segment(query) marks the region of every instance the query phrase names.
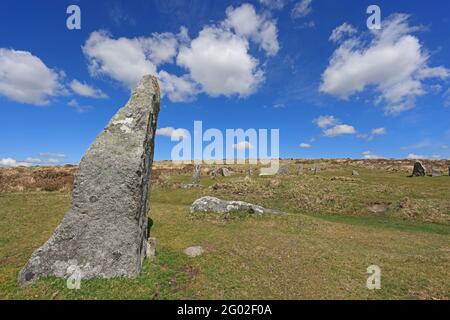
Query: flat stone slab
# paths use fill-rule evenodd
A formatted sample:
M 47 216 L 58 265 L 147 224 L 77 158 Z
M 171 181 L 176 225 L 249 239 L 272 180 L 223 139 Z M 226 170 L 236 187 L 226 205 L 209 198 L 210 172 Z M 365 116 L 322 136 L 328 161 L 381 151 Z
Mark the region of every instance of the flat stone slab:
M 145 76 L 135 88 L 129 101 L 114 117 L 89 148 L 81 161 L 75 179 L 71 205 L 61 223 L 47 242 L 33 253 L 30 259 L 17 276 L 19 284 L 24 285 L 43 277 L 53 276 L 65 278 L 70 277 L 75 269 L 85 279 L 93 278 L 138 277 L 147 249 L 148 227 L 148 198 L 157 119 L 160 107 L 160 93 L 157 79 L 152 76 Z
M 260 206 L 245 202 L 241 201 L 227 201 L 219 199 L 214 197 L 207 196 L 196 200 L 191 206 L 190 211 L 191 214 L 196 213 L 210 213 L 225 214 L 234 212 L 238 211 L 242 211 L 247 212 L 251 214 L 283 214 L 275 210 L 265 208 Z

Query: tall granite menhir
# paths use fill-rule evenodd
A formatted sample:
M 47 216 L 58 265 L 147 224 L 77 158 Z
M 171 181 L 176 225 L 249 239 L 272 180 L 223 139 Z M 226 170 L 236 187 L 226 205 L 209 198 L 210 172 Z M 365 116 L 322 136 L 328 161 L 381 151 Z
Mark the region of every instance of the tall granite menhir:
M 135 277 L 139 275 L 146 252 L 148 233 L 147 203 L 154 149 L 154 141 L 160 104 L 160 93 L 157 79 L 152 76 L 145 76 L 135 88 L 128 103 L 116 114 L 90 147 L 81 161 L 75 180 L 71 206 L 62 221 L 48 241 L 40 248 L 35 251 L 18 276 L 19 284 L 24 285 L 42 277 L 52 276 L 61 277 L 69 277 L 74 269 L 81 273 L 82 279 L 122 277 Z

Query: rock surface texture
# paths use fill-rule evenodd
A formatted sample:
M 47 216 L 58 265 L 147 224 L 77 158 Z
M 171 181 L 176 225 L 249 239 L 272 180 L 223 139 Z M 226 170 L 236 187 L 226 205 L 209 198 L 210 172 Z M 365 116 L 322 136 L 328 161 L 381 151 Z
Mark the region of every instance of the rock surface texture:
M 417 177 L 422 176 L 422 177 L 426 175 L 426 170 L 424 166 L 423 166 L 421 162 L 417 161 L 418 162 L 415 162 L 412 175 L 413 177 Z
M 226 201 L 213 197 L 207 196 L 196 200 L 191 206 L 190 211 L 191 214 L 196 213 L 210 213 L 225 214 L 234 212 L 239 211 L 243 211 L 247 212 L 251 214 L 282 214 L 280 212 L 249 203 L 241 201 Z
M 145 76 L 138 84 L 126 106 L 119 110 L 89 148 L 80 163 L 74 184 L 71 206 L 60 224 L 47 242 L 33 253 L 30 259 L 20 272 L 18 278 L 19 284 L 24 285 L 43 277 L 53 276 L 63 278 L 70 277 L 73 270 L 81 271 L 82 279 L 96 278 L 135 277 L 139 275 L 147 249 L 148 227 L 148 198 L 154 147 L 154 141 L 160 104 L 160 92 L 157 79 L 152 76 Z

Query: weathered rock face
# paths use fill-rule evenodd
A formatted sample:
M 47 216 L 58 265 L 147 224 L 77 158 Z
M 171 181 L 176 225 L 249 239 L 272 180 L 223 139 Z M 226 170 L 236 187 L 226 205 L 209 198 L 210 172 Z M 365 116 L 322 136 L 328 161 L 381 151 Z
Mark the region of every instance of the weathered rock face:
M 226 177 L 230 176 L 230 172 L 228 168 L 226 168 L 224 167 L 220 169 L 220 174 L 224 177 Z
M 415 162 L 412 175 L 414 177 L 425 176 L 426 174 L 426 170 L 424 166 L 423 166 L 421 162 L 417 161 L 418 162 Z
M 442 176 L 442 174 L 440 168 L 434 167 L 432 167 L 432 176 L 434 177 L 438 177 Z
M 23 285 L 46 276 L 69 277 L 72 270 L 80 270 L 83 279 L 95 278 L 130 277 L 138 276 L 146 254 L 148 231 L 147 199 L 149 191 L 151 170 L 153 159 L 154 141 L 160 104 L 160 93 L 157 79 L 152 76 L 145 76 L 135 88 L 126 106 L 120 109 L 90 147 L 81 161 L 75 180 L 71 205 L 63 220 L 48 241 L 33 253 L 30 259 L 18 275 L 18 282 Z
M 191 214 L 196 213 L 210 213 L 225 214 L 234 212 L 238 211 L 242 211 L 247 212 L 251 214 L 282 214 L 280 212 L 249 203 L 241 201 L 225 201 L 214 197 L 206 196 L 196 200 L 191 206 L 190 211 Z

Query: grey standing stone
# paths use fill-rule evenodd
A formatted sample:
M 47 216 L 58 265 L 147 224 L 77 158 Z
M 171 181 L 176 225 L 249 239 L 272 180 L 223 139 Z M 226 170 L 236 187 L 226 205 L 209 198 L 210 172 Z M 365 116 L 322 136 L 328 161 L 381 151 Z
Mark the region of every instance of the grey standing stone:
M 450 177 L 450 165 L 448 168 L 448 173 Z
M 154 141 L 160 104 L 160 92 L 157 79 L 152 76 L 145 76 L 137 85 L 125 107 L 119 110 L 89 148 L 80 163 L 74 184 L 71 206 L 62 221 L 48 241 L 33 253 L 30 259 L 17 276 L 19 284 L 26 285 L 42 277 L 54 276 L 63 278 L 70 277 L 73 270 L 80 270 L 82 279 L 96 278 L 135 277 L 139 275 L 147 249 L 148 227 L 148 196 L 150 188 L 150 180 L 154 149 Z
M 316 165 L 313 169 L 313 173 L 316 175 L 320 173 L 321 172 L 321 168 L 317 166 Z
M 223 177 L 227 177 L 230 176 L 230 172 L 228 168 L 224 167 L 220 169 L 220 172 Z
M 298 175 L 300 176 L 304 174 L 304 169 L 303 164 L 300 164 L 298 167 Z
M 415 162 L 412 175 L 413 177 L 417 177 L 421 176 L 422 177 L 426 175 L 426 170 L 425 168 L 420 161 L 416 161 L 418 162 Z
M 210 173 L 212 179 L 215 179 L 217 176 L 217 171 L 214 167 Z
M 253 172 L 252 168 L 248 168 L 246 171 L 246 177 L 252 178 L 251 177 L 253 176 Z
M 440 169 L 436 167 L 432 167 L 432 176 L 434 177 L 438 177 L 442 176 L 442 173 Z
M 280 167 L 278 171 L 278 174 L 283 175 L 289 175 L 290 171 L 290 170 L 288 165 L 284 165 L 280 166 Z
M 352 176 L 359 176 L 359 175 L 358 171 L 354 170 L 352 172 Z
M 154 259 L 156 255 L 156 238 L 152 237 L 149 237 L 147 241 L 147 249 L 146 254 L 147 258 L 152 259 Z
M 194 168 L 194 171 L 192 179 L 192 184 L 198 184 L 200 183 L 201 173 L 201 167 L 200 165 L 196 165 Z

